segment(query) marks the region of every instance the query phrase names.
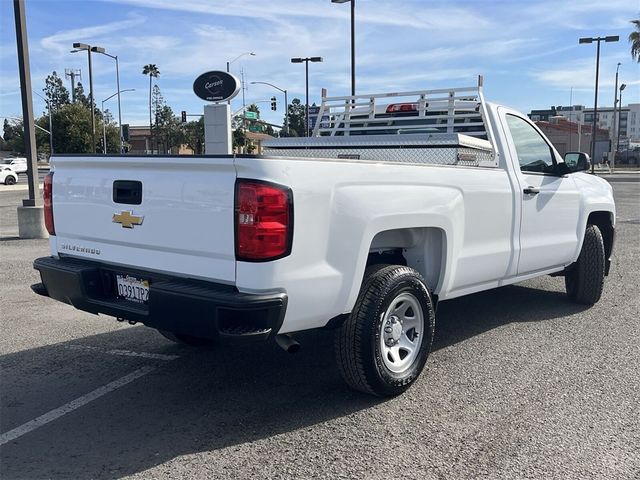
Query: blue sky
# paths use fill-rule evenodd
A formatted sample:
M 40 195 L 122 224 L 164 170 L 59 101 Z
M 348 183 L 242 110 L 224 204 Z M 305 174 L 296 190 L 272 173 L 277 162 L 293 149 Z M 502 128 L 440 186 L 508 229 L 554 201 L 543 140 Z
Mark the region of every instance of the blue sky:
M 292 56 L 324 56 L 324 64 L 310 64 L 310 101 L 318 101 L 322 86 L 335 96 L 350 93 L 349 4 L 334 4 L 326 0 L 26 0 L 33 88 L 40 93 L 47 75 L 54 70 L 63 75 L 65 68 L 80 68 L 88 92 L 87 55 L 69 53 L 73 41 L 101 46 L 120 58 L 121 89 L 133 88 L 137 91 L 122 93 L 123 123 L 144 124 L 148 119 L 148 79 L 141 74 L 143 64 L 155 63 L 161 71 L 158 83 L 168 104 L 177 112 L 202 113 L 203 103 L 192 92 L 192 82 L 201 72 L 225 68 L 225 63 L 243 52 L 252 51 L 257 55 L 243 57 L 231 65 L 236 75 L 244 68 L 246 82 L 265 81 L 289 90 L 289 98 L 304 98 L 304 66 L 289 63 Z M 357 79 L 358 94 L 474 85 L 478 74 L 484 74 L 486 99 L 524 110 L 568 104 L 573 86 L 573 104 L 593 105 L 595 45 L 578 45 L 579 36 L 619 35 L 621 42 L 602 44 L 599 105 L 612 105 L 616 62 L 621 62 L 621 81 L 627 83 L 623 103 L 640 103 L 640 68 L 630 57 L 627 37 L 631 30 L 629 20 L 640 17 L 640 2 L 633 0 L 466 0 L 439 1 L 415 0 L 357 0 L 356 23 Z M 0 0 L 0 118 L 21 116 L 12 0 Z M 93 56 L 95 98 L 99 102 L 116 92 L 114 62 L 106 56 Z M 282 99 L 278 92 L 265 86 L 248 85 L 247 102 L 268 100 L 272 95 L 278 96 L 278 112 L 272 112 L 267 103 L 259 104 L 265 120 L 282 123 Z M 44 112 L 45 104 L 34 96 L 35 112 Z M 116 113 L 115 98 L 106 105 Z M 234 101 L 234 110 L 241 106 L 240 95 Z

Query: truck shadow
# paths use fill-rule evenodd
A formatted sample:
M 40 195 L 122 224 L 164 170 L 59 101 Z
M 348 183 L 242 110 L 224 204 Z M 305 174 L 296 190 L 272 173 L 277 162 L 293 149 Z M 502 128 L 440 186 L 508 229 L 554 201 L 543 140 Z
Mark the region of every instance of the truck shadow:
M 262 442 L 266 449 L 279 447 L 270 443 L 275 435 L 299 430 L 376 406 L 385 401 L 350 391 L 343 383 L 334 366 L 331 331 L 310 332 L 299 335 L 303 348 L 296 356 L 286 354 L 273 345 L 226 346 L 207 351 L 188 349 L 170 344 L 150 329 L 134 327 L 7 355 L 0 357 L 3 389 L 0 407 L 1 431 L 5 432 L 104 384 L 103 375 L 111 381 L 144 365 L 153 364 L 156 368 L 153 372 L 1 447 L 0 478 L 117 478 L 141 472 L 184 455 L 208 451 L 208 466 L 232 473 L 234 459 L 219 450 L 233 448 L 236 462 L 248 442 Z M 435 351 L 512 322 L 552 320 L 583 310 L 567 302 L 563 294 L 520 286 L 512 286 L 443 303 L 438 312 L 439 321 L 434 346 Z M 146 359 L 109 356 L 104 349 L 132 348 L 136 345 L 155 353 L 180 355 L 180 359 L 162 363 Z M 82 352 L 72 347 L 78 343 L 90 348 Z M 46 401 L 56 399 L 51 405 Z

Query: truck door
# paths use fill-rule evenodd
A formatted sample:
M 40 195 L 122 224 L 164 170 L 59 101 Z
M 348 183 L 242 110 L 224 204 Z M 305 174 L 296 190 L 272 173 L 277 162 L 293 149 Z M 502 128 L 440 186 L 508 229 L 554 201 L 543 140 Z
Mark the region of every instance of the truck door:
M 580 207 L 580 197 L 572 175 L 558 176 L 554 168 L 558 160 L 557 154 L 546 138 L 542 134 L 529 120 L 505 109 L 500 116 L 506 133 L 511 165 L 520 188 L 515 194 L 520 196 L 521 207 L 518 273 L 520 275 L 565 265 L 572 261 L 578 239 L 578 223 Z

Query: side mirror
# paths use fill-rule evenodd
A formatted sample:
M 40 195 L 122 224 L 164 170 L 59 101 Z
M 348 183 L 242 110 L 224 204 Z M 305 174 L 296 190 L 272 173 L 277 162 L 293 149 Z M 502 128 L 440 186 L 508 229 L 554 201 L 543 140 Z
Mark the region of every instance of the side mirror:
M 565 164 L 567 169 L 568 173 L 571 173 L 589 170 L 591 165 L 589 155 L 583 152 L 567 152 L 564 157 Z

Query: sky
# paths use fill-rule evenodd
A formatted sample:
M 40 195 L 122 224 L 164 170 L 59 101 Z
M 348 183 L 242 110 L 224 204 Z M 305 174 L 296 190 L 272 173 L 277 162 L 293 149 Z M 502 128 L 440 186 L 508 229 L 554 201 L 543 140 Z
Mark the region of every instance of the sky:
M 322 56 L 325 62 L 310 64 L 310 102 L 319 102 L 321 88 L 326 88 L 330 95 L 347 95 L 350 91 L 350 4 L 334 4 L 326 0 L 25 0 L 33 90 L 41 94 L 46 76 L 55 70 L 63 79 L 65 69 L 82 69 L 82 81 L 88 94 L 87 54 L 70 52 L 75 41 L 104 47 L 108 53 L 119 56 L 121 89 L 136 89 L 121 94 L 123 123 L 142 125 L 148 122 L 148 78 L 141 74 L 144 64 L 156 63 L 161 73 L 157 81 L 163 95 L 176 114 L 185 109 L 190 114 L 202 114 L 204 102 L 193 94 L 192 83 L 199 74 L 211 70 L 224 70 L 227 63 L 245 52 L 255 52 L 255 56 L 243 55 L 231 64 L 231 71 L 237 75 L 244 70 L 246 103 L 258 102 L 263 119 L 281 125 L 284 113 L 282 94 L 267 86 L 249 84 L 253 81 L 269 82 L 289 91 L 289 100 L 298 97 L 304 102 L 304 64 L 290 64 L 290 57 Z M 640 103 L 640 66 L 631 59 L 627 38 L 632 29 L 629 21 L 640 16 L 640 0 L 356 0 L 356 88 L 358 94 L 416 90 L 475 85 L 478 73 L 485 76 L 485 99 L 528 113 L 531 109 L 574 103 L 593 107 L 596 45 L 578 45 L 578 37 L 620 35 L 619 43 L 601 43 L 599 106 L 613 105 L 616 64 L 620 61 L 620 81 L 627 84 L 622 103 Z M 0 121 L 7 117 L 22 117 L 12 0 L 0 0 Z M 97 104 L 116 92 L 115 61 L 103 55 L 93 55 L 94 90 Z M 45 103 L 34 95 L 34 108 L 38 115 L 46 110 Z M 278 111 L 272 113 L 268 101 L 274 94 L 278 99 Z M 105 107 L 117 113 L 116 98 L 105 103 Z M 242 106 L 241 94 L 231 103 L 234 111 Z

